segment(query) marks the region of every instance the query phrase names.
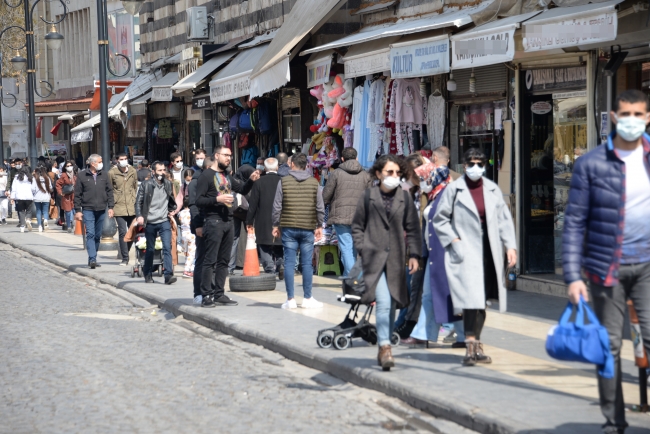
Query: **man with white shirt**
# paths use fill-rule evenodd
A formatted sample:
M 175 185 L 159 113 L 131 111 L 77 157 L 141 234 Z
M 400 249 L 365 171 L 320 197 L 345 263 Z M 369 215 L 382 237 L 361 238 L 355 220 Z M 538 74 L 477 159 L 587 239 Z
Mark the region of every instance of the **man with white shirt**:
M 183 178 L 183 174 L 187 166 L 184 165 L 182 157 L 180 153 L 175 152 L 170 155 L 171 166 L 170 171 L 176 182 L 177 180 L 181 186 L 184 180 Z
M 570 300 L 576 305 L 581 298 L 588 300 L 587 286 L 582 279 L 582 271 L 587 278 L 596 314 L 599 320 L 608 330 L 611 350 L 614 359 L 613 378 L 605 379 L 600 371 L 598 378 L 601 410 L 606 419 L 603 431 L 607 433 L 623 433 L 627 427 L 621 382 L 620 351 L 628 299 L 632 300 L 638 316 L 646 352 L 650 355 L 650 217 L 650 136 L 646 132 L 650 119 L 650 103 L 644 93 L 638 90 L 629 90 L 618 95 L 610 116 L 616 128 L 605 143 L 575 161 L 568 204 L 565 216 L 563 243 L 563 256 L 564 276 Z

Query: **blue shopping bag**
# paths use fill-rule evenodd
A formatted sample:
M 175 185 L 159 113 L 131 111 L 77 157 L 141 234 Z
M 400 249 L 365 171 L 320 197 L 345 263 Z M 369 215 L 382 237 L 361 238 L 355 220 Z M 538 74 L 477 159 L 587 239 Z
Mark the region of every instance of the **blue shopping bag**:
M 546 342 L 546 352 L 553 358 L 565 361 L 583 362 L 598 365 L 598 374 L 604 378 L 612 378 L 614 374 L 614 360 L 610 350 L 608 330 L 600 324 L 596 316 L 582 296 L 577 306 L 577 311 L 575 322 L 569 322 L 573 309 L 573 304 L 569 302 L 562 316 L 558 325 L 552 327 L 549 331 Z M 589 322 L 585 325 L 585 311 Z

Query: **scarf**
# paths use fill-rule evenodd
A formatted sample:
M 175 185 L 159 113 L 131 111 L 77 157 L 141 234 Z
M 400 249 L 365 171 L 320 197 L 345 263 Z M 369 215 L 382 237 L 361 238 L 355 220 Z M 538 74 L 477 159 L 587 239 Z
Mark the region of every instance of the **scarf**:
M 434 186 L 428 196 L 429 201 L 434 200 L 437 196 L 451 181 L 451 176 L 449 170 L 446 166 L 437 166 L 432 163 L 427 163 L 416 168 L 415 173 L 420 177 L 420 183 L 427 183 Z

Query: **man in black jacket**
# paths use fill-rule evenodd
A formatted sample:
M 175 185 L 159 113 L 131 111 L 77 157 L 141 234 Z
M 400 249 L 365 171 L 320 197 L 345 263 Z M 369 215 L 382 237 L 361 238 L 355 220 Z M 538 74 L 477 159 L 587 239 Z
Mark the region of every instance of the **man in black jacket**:
M 171 182 L 165 178 L 165 165 L 161 162 L 153 162 L 153 178 L 143 182 L 138 190 L 135 207 L 135 211 L 137 218 L 137 224 L 145 227 L 146 249 L 143 271 L 146 283 L 154 283 L 152 276 L 152 270 L 155 244 L 157 235 L 161 237 L 165 282 L 168 286 L 178 280 L 173 275 L 173 265 L 171 253 L 171 225 L 169 220 L 172 212 L 176 210 L 176 205 Z
M 232 156 L 231 150 L 224 146 L 215 147 L 214 162 L 210 168 L 205 168 L 197 183 L 196 196 L 196 202 L 203 218 L 202 236 L 204 244 L 200 285 L 202 296 L 202 307 L 215 307 L 215 305 L 237 305 L 236 301 L 232 300 L 224 294 L 229 261 L 233 242 L 234 230 L 232 219 L 232 205 L 234 200 L 233 193 L 247 194 L 251 190 L 253 183 L 261 176 L 257 170 L 253 173 L 245 184 L 227 174 L 226 170 L 230 163 Z M 215 288 L 211 287 L 214 278 Z M 195 277 L 197 275 L 195 266 Z
M 202 234 L 203 228 L 203 218 L 196 203 L 196 187 L 199 179 L 203 171 L 203 167 L 210 167 L 214 160 L 209 156 L 205 156 L 204 151 L 198 150 L 202 152 L 195 160 L 195 165 L 192 167 L 195 171 L 191 181 L 188 187 L 188 196 L 191 221 L 191 227 L 192 233 L 196 235 L 196 242 L 195 262 L 193 282 L 194 294 L 194 304 L 202 304 L 202 296 L 200 287 L 201 281 L 202 266 L 204 257 L 204 247 Z M 215 288 L 213 283 L 213 289 Z
M 89 156 L 87 169 L 78 173 L 74 191 L 75 220 L 84 222 L 86 230 L 86 244 L 88 256 L 88 264 L 91 269 L 98 267 L 97 260 L 97 250 L 100 242 L 104 220 L 107 212 L 109 218 L 113 218 L 114 199 L 112 186 L 107 173 L 103 171 L 103 164 L 102 157 L 96 153 Z M 108 212 L 105 211 L 108 206 Z
M 272 235 L 273 226 L 272 221 L 273 202 L 275 198 L 275 194 L 277 190 L 277 186 L 281 179 L 277 172 L 278 170 L 278 160 L 274 158 L 269 158 L 264 161 L 266 175 L 255 182 L 251 191 L 246 225 L 248 230 L 254 229 L 257 243 L 260 249 L 260 258 L 263 266 L 266 273 L 273 273 L 278 272 L 280 280 L 284 280 L 284 274 L 282 269 L 283 255 L 282 241 L 280 238 L 274 239 Z

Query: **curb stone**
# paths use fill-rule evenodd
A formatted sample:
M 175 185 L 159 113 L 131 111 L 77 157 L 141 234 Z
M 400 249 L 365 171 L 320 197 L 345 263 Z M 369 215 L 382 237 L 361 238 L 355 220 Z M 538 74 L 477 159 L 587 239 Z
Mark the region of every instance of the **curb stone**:
M 545 431 L 526 426 L 498 415 L 489 414 L 480 408 L 474 407 L 454 399 L 421 394 L 390 378 L 389 374 L 366 368 L 358 367 L 353 368 L 321 356 L 316 351 L 311 351 L 287 341 L 281 341 L 258 330 L 235 322 L 212 317 L 202 314 L 202 309 L 179 301 L 168 301 L 161 295 L 142 290 L 129 283 L 101 275 L 83 266 L 69 264 L 61 260 L 49 256 L 35 249 L 19 245 L 0 235 L 0 241 L 72 272 L 92 278 L 99 282 L 127 291 L 178 316 L 214 330 L 230 335 L 247 342 L 256 344 L 306 366 L 329 374 L 358 386 L 377 391 L 401 400 L 408 404 L 433 416 L 451 421 L 469 429 L 488 434 L 524 434 L 528 433 L 543 434 Z

